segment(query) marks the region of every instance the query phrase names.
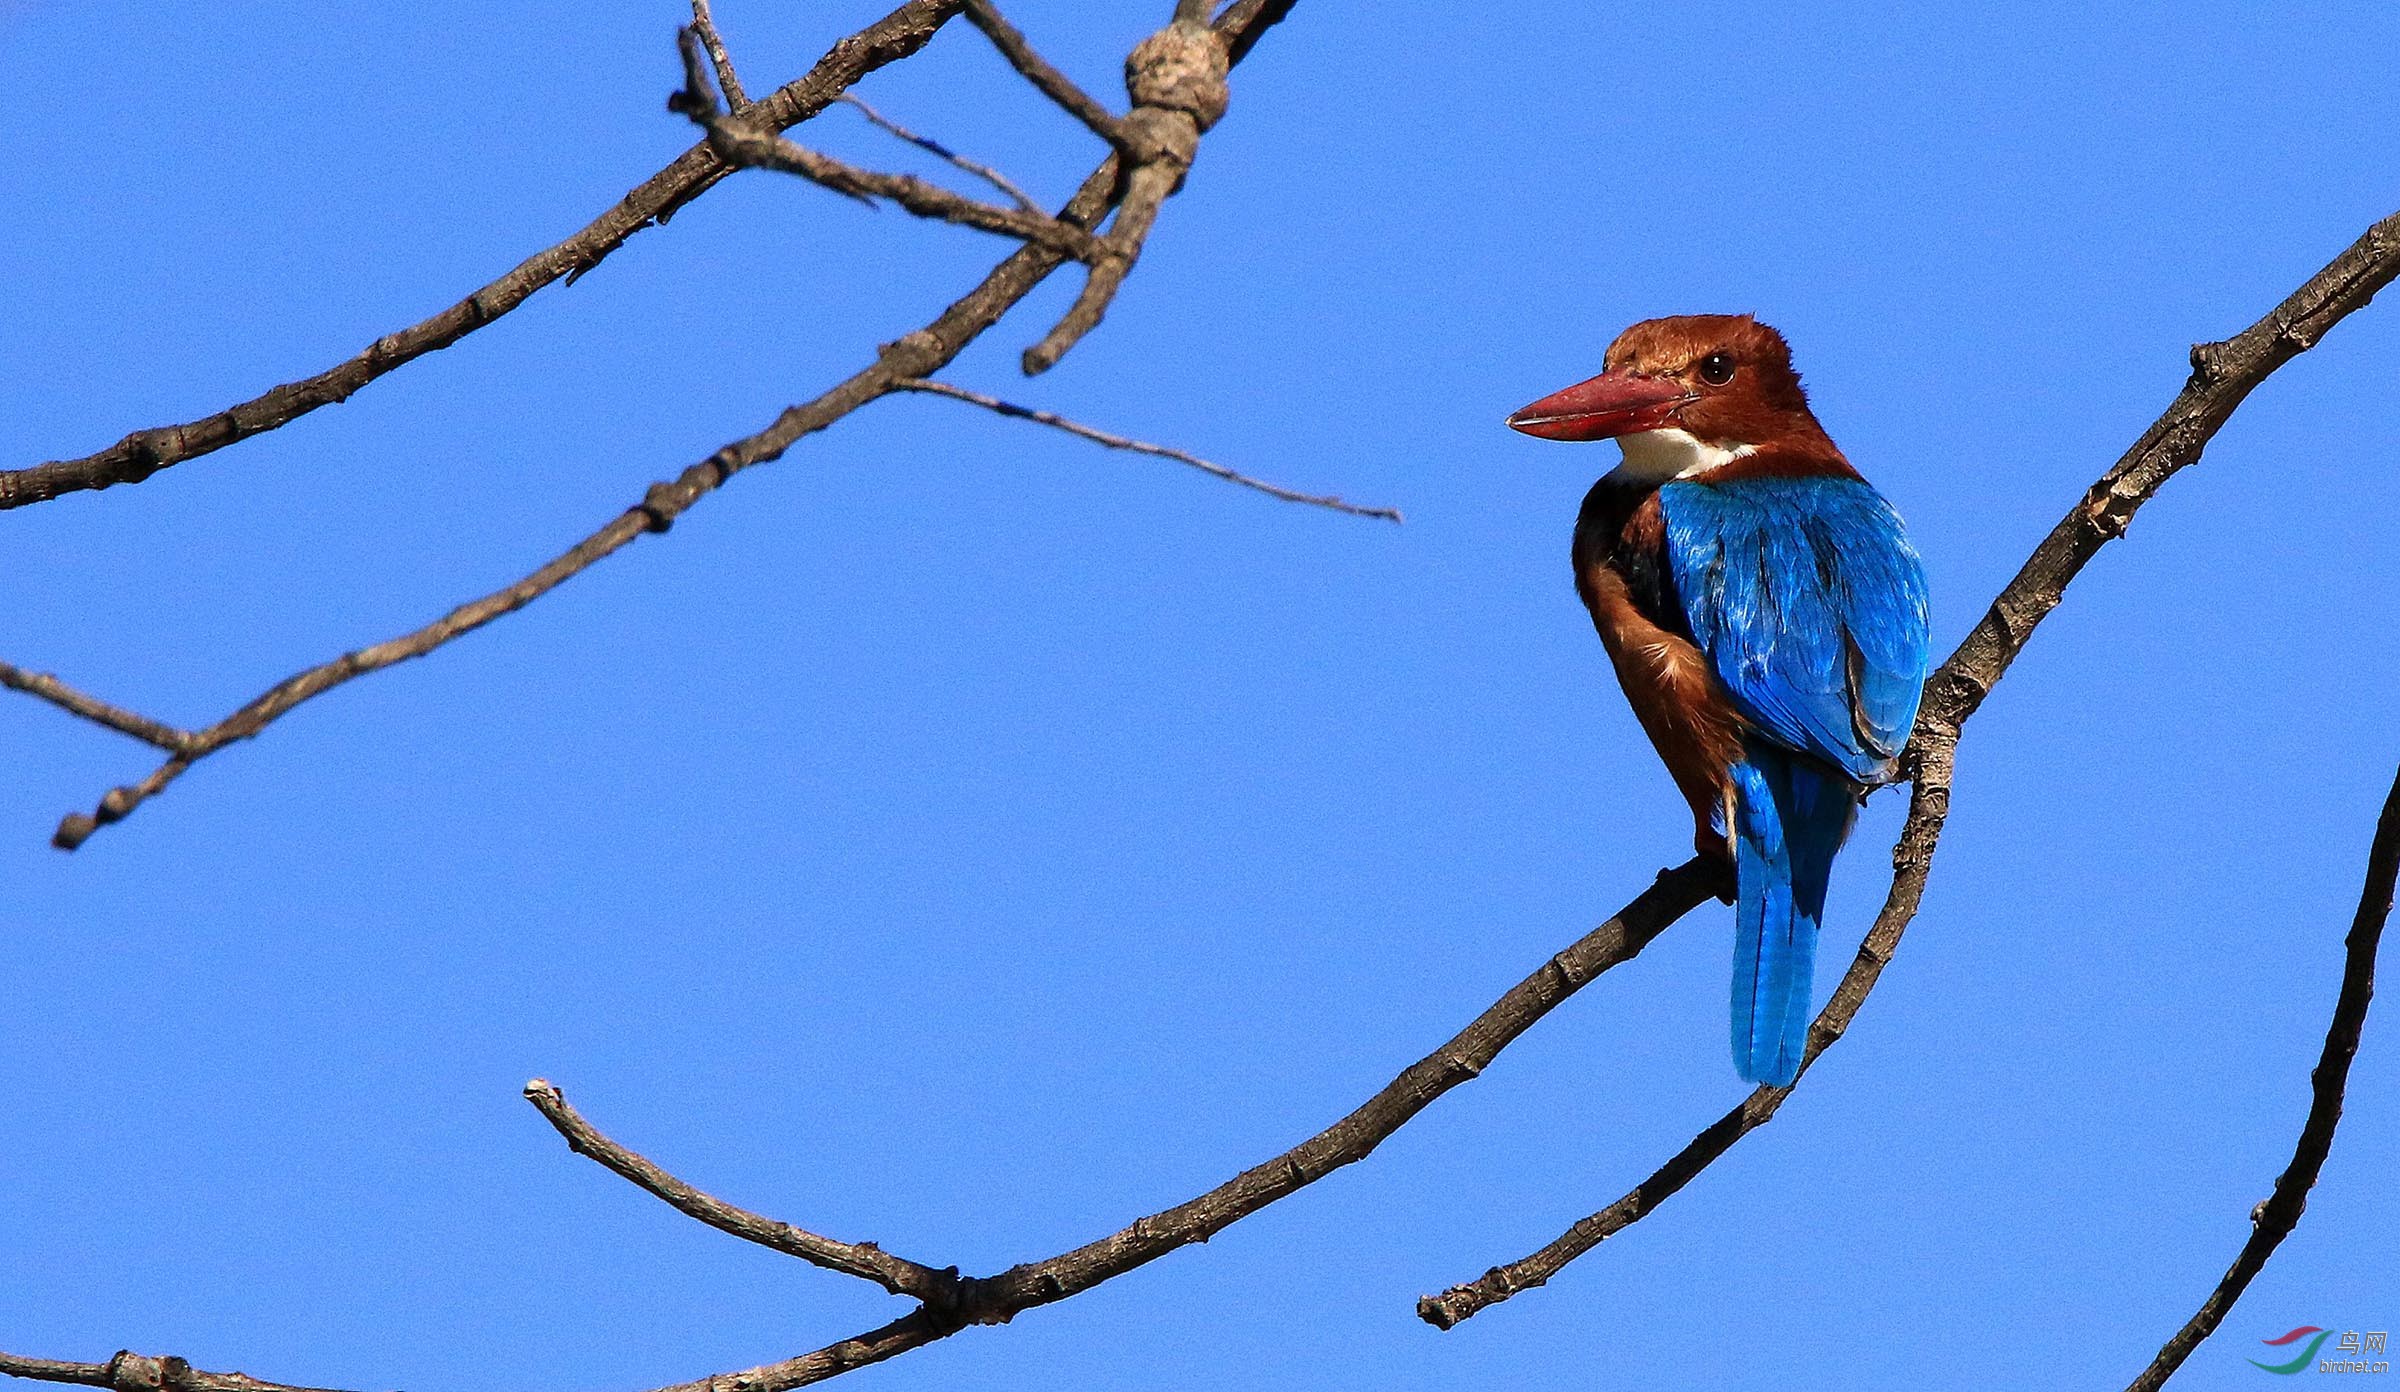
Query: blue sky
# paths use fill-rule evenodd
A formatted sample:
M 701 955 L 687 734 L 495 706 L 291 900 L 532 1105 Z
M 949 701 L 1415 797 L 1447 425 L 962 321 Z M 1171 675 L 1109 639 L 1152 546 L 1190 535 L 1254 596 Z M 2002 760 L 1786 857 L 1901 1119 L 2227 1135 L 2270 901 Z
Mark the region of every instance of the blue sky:
M 2042 533 L 2175 393 L 2190 343 L 2241 329 L 2399 202 L 2391 6 L 2024 6 L 1932 25 L 1921 7 L 1302 5 L 1234 77 L 1234 102 L 1106 324 L 1044 379 L 1013 368 L 1071 292 L 1062 277 L 961 359 L 951 378 L 1301 486 L 1406 509 L 1405 527 L 1328 516 L 936 399 L 879 402 L 500 626 L 315 703 L 66 857 L 45 846 L 55 818 L 148 769 L 146 750 L 18 696 L 0 703 L 0 1348 L 95 1360 L 122 1346 L 333 1387 L 637 1388 L 788 1356 L 900 1314 L 887 1296 L 699 1228 L 568 1153 L 516 1092 L 546 1074 L 606 1129 L 707 1189 L 798 1223 L 975 1272 L 1053 1254 L 1197 1192 L 1333 1120 L 1689 850 L 1683 810 L 1619 698 L 1565 570 L 1575 504 L 1615 452 L 1518 439 L 1500 416 L 1593 370 L 1619 327 L 1662 312 L 1753 310 L 1789 333 L 1829 431 L 1911 520 L 1947 651 Z M 1727 911 L 1701 910 L 1357 1166 L 1197 1247 L 1068 1302 L 853 1375 L 855 1387 L 1277 1387 L 2122 1385 L 2217 1280 L 2291 1150 L 2395 743 L 2400 307 L 2383 303 L 2275 377 L 2085 576 L 1966 734 L 1953 817 L 1922 917 L 1856 1025 L 1766 1131 L 1548 1286 L 1441 1335 L 1410 1303 L 1536 1246 L 1618 1194 L 1742 1095 L 1724 1047 Z M 24 0 L 0 8 L 0 72 L 16 94 L 0 252 L 0 457 L 17 466 L 204 414 L 359 350 L 568 234 L 690 141 L 667 113 L 675 5 L 147 6 Z M 283 676 L 515 578 L 685 465 L 836 380 L 975 281 L 1003 244 L 751 173 L 496 325 L 280 432 L 126 487 L 11 513 L 0 656 L 182 724 L 203 725 Z M 2260 1337 L 2400 1324 L 2400 1037 L 2371 1017 L 2338 1144 L 2300 1229 L 2176 1385 L 2248 1387 Z M 1097 151 L 960 26 L 860 89 L 884 110 L 1062 198 Z M 1113 100 L 1119 58 L 1169 7 L 1022 2 L 1007 10 L 1064 67 Z M 752 87 L 783 81 L 879 6 L 720 5 Z M 1897 804 L 1883 799 L 1836 870 L 1822 978 L 1838 973 L 1879 900 Z M 838 108 L 802 135 L 858 161 L 936 172 Z

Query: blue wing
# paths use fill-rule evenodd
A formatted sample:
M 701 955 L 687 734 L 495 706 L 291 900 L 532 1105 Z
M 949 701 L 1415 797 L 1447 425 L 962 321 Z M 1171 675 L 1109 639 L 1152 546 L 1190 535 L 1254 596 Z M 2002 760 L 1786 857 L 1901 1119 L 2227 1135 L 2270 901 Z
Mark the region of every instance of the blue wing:
M 1913 724 L 1929 661 L 1927 591 L 1921 562 L 1892 507 L 1862 479 L 1816 476 L 1746 478 L 1722 484 L 1671 481 L 1660 489 L 1669 564 L 1679 602 L 1697 643 L 1743 715 L 1774 741 L 1833 763 L 1864 784 L 1887 779 Z

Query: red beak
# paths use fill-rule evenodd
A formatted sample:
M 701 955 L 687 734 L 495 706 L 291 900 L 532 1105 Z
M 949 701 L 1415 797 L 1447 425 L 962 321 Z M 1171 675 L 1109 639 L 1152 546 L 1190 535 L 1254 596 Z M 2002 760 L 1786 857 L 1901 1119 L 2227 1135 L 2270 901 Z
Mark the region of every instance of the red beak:
M 1509 427 L 1537 438 L 1564 441 L 1593 441 L 1654 430 L 1671 424 L 1678 410 L 1697 397 L 1678 382 L 1610 372 L 1546 396 L 1514 413 L 1505 422 Z

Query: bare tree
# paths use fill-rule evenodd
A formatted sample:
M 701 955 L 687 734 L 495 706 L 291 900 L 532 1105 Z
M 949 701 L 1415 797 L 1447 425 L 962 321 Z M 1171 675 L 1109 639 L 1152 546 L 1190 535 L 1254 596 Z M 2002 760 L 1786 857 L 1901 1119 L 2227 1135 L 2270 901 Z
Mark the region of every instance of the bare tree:
M 753 101 L 702 0 L 679 42 L 681 84 L 669 103 L 703 138 L 584 229 L 429 319 L 378 339 L 355 357 L 197 421 L 138 430 L 96 454 L 0 473 L 0 510 L 132 482 L 292 422 L 507 314 L 541 288 L 589 273 L 636 231 L 667 218 L 738 168 L 773 170 L 1015 242 L 981 282 L 917 330 L 881 347 L 856 374 L 645 491 L 639 502 L 520 579 L 417 628 L 294 674 L 212 725 L 190 731 L 118 706 L 56 678 L 0 663 L 0 682 L 161 751 L 158 768 L 59 822 L 54 844 L 69 851 L 163 790 L 196 761 L 257 735 L 300 704 L 355 678 L 425 654 L 521 608 L 647 533 L 659 532 L 727 481 L 885 394 L 926 393 L 1061 429 L 1102 445 L 1171 459 L 1282 500 L 1397 522 L 1398 512 L 1270 483 L 1180 450 L 1132 439 L 940 380 L 935 374 L 1055 270 L 1078 263 L 1084 280 L 1068 311 L 1022 357 L 1028 375 L 1046 371 L 1099 324 L 1228 101 L 1227 74 L 1292 7 L 1293 0 L 1237 0 L 1215 16 L 1202 0 L 1177 0 L 1168 23 L 1127 56 L 1128 111 L 1120 116 L 1058 72 L 987 0 L 910 0 L 836 45 L 806 74 Z M 1602 925 L 1551 957 L 1448 1040 L 1326 1130 L 1198 1195 L 1082 1246 L 985 1277 L 798 1228 L 714 1197 L 610 1139 L 539 1078 L 524 1093 L 570 1147 L 692 1218 L 739 1238 L 875 1285 L 913 1304 L 892 1322 L 777 1363 L 712 1375 L 658 1392 L 771 1392 L 810 1384 L 1078 1294 L 1216 1232 L 1364 1157 L 1442 1094 L 1472 1078 L 1558 1004 L 1644 947 L 1724 887 L 1722 868 L 1698 859 L 1668 870 Z M 2190 380 L 2162 416 L 2074 503 L 1931 681 L 1907 756 L 1911 796 L 1883 911 L 1811 1031 L 1801 1076 L 1855 1019 L 1916 915 L 1951 806 L 1955 751 L 1965 728 L 2079 574 L 2177 472 L 2193 464 L 2248 394 L 2400 274 L 2400 213 L 2377 224 L 2255 324 L 2226 340 L 2192 348 Z M 1046 213 L 1005 174 L 918 133 L 847 93 L 865 75 L 918 52 L 943 25 L 963 16 L 1021 75 L 1104 143 L 1106 155 L 1061 210 Z M 2213 1329 L 2297 1221 L 2333 1138 L 2400 864 L 2400 781 L 2378 826 L 2307 1120 L 2289 1168 L 2253 1215 L 2254 1231 L 2222 1282 L 2132 1387 L 2157 1388 Z M 1417 1302 L 1418 1315 L 1443 1329 L 1546 1281 L 1570 1262 L 1647 1215 L 1779 1110 L 1794 1089 L 1762 1087 L 1667 1158 L 1648 1178 L 1538 1251 Z M 836 160 L 786 136 L 839 101 L 1001 194 L 1005 204 Z M 125 1351 L 96 1364 L 0 1354 L 0 1373 L 130 1392 L 304 1392 L 308 1390 Z

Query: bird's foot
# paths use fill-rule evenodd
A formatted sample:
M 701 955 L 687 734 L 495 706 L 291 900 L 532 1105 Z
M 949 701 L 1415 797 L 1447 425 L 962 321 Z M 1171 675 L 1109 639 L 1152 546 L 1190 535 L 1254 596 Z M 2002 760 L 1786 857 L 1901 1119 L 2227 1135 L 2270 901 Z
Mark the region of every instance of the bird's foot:
M 1718 873 L 1714 893 L 1719 900 L 1730 905 L 1736 901 L 1736 881 L 1733 849 L 1728 837 L 1711 826 L 1703 826 L 1696 831 L 1695 849 L 1699 857 Z

